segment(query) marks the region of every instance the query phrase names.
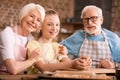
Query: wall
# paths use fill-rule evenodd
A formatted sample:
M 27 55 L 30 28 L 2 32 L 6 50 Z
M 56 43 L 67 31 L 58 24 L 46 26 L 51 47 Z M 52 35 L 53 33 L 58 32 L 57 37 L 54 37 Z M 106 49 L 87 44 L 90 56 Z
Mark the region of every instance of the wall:
M 40 4 L 44 7 L 46 8 L 44 9 L 48 8 L 52 8 L 58 11 L 60 15 L 60 17 L 62 21 L 67 17 L 73 17 L 74 15 L 74 0 L 0 0 L 0 26 L 3 26 L 4 23 L 4 25 L 8 24 L 13 21 L 15 24 L 16 22 L 17 16 L 19 11 L 21 8 L 22 7 L 26 4 L 32 2 Z M 120 0 L 112 0 L 112 23 L 111 30 L 116 31 L 120 31 L 120 20 L 119 22 L 120 18 Z
M 74 12 L 76 20 L 80 21 L 80 17 L 79 17 L 81 13 L 81 12 L 85 6 L 90 5 L 94 5 L 100 7 L 103 11 L 104 21 L 102 25 L 102 27 L 106 28 L 110 30 L 111 28 L 111 16 L 112 4 L 112 0 L 75 0 L 75 14 Z
M 112 27 L 111 27 L 113 31 L 117 31 L 120 32 L 120 0 L 112 0 Z
M 10 23 L 14 23 L 15 25 L 17 17 L 19 11 L 25 4 L 30 3 L 32 2 L 37 3 L 41 5 L 46 9 L 48 8 L 52 8 L 58 11 L 60 15 L 60 19 L 63 20 L 67 17 L 73 17 L 74 13 L 73 14 L 74 10 L 73 12 L 74 8 L 74 0 L 0 0 L 0 26 L 2 27 L 4 25 L 9 25 Z

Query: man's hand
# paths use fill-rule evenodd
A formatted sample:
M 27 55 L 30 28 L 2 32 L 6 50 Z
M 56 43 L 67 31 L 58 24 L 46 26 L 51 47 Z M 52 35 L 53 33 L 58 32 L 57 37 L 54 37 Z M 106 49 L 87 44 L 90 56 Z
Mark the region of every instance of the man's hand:
M 73 68 L 82 70 L 86 70 L 90 69 L 92 64 L 92 59 L 91 61 L 90 57 L 84 56 L 81 57 L 74 60 L 73 61 L 72 63 L 74 64 L 72 64 Z
M 99 65 L 99 67 L 106 68 L 114 68 L 114 66 L 115 68 L 114 63 L 109 60 L 100 60 Z

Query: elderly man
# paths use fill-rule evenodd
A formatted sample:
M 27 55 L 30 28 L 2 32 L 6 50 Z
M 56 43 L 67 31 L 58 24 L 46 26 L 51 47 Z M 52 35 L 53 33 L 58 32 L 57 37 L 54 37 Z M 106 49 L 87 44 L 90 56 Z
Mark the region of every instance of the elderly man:
M 76 58 L 79 57 L 86 56 L 90 57 L 92 60 L 92 67 L 96 67 L 109 68 L 114 68 L 113 60 L 119 62 L 120 60 L 120 40 L 118 36 L 114 33 L 104 28 L 102 28 L 103 19 L 102 10 L 100 8 L 93 5 L 89 5 L 84 8 L 81 14 L 81 18 L 84 26 L 84 30 L 76 32 L 72 35 L 66 39 L 61 42 L 61 44 L 62 44 L 68 48 L 69 55 L 73 55 L 75 59 Z M 83 64 L 79 61 L 78 59 L 78 64 Z M 79 67 L 81 67 L 80 65 Z

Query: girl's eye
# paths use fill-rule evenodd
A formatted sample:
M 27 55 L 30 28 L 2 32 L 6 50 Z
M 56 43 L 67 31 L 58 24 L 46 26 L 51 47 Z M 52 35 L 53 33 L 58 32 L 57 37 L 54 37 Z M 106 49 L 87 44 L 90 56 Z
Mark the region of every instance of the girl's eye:
M 56 26 L 60 26 L 60 24 L 56 24 Z
M 48 24 L 48 26 L 51 26 L 53 24 Z
M 56 24 L 56 26 L 59 26 L 59 24 Z

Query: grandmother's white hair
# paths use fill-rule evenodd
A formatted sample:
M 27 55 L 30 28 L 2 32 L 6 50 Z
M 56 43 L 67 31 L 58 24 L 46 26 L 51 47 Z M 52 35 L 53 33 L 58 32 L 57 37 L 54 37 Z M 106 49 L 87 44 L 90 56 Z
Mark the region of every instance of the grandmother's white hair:
M 102 17 L 102 9 L 94 5 L 89 5 L 87 6 L 82 10 L 81 15 L 81 20 L 83 18 L 84 14 L 85 11 L 86 13 L 86 10 L 91 9 L 89 8 L 94 9 L 95 9 L 100 17 L 101 15 Z M 89 13 L 88 12 L 88 14 L 89 14 Z
M 18 23 L 20 24 L 22 19 L 28 14 L 30 10 L 37 9 L 39 12 L 40 13 L 42 22 L 43 22 L 45 15 L 45 10 L 44 9 L 41 5 L 33 3 L 28 3 L 30 4 L 25 5 L 21 10 L 18 16 Z

